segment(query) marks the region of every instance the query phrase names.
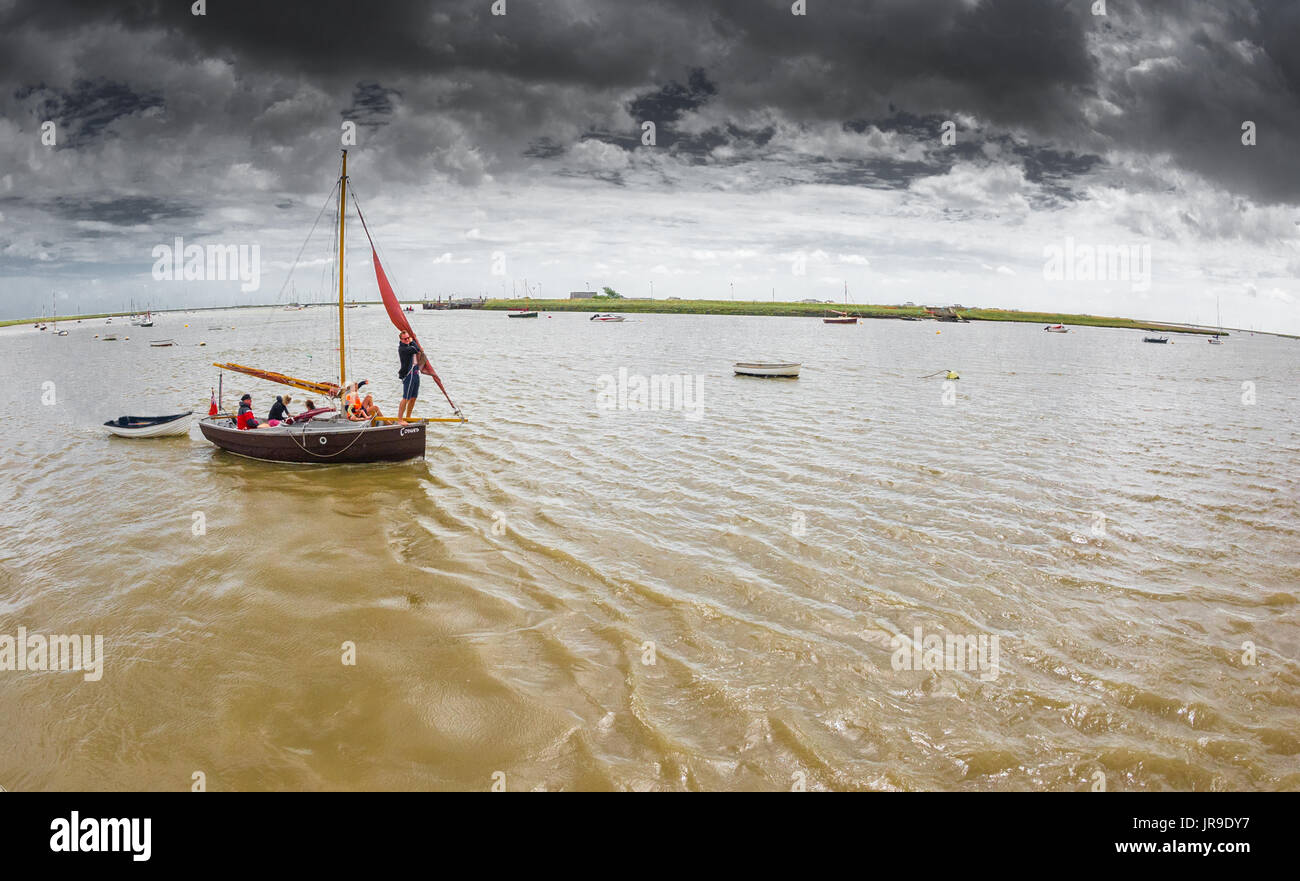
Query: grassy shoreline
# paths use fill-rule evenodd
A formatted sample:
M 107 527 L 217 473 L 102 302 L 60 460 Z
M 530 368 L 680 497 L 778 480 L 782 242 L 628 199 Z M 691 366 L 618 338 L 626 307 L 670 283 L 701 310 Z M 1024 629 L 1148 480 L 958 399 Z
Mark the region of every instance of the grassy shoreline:
M 800 317 L 819 317 L 829 314 L 828 310 L 842 310 L 866 319 L 931 319 L 923 307 L 859 304 L 843 306 L 786 302 L 677 300 L 622 300 L 614 299 L 546 300 L 502 299 L 488 301 L 480 308 L 499 311 L 524 308 L 553 312 L 591 312 L 734 315 Z M 1171 333 L 1210 335 L 1219 332 L 1211 328 L 1117 317 L 980 308 L 957 310 L 961 316 L 971 321 L 1023 322 L 1032 324 L 1109 327 Z
M 557 300 L 489 299 L 478 308 L 492 312 L 525 308 L 551 312 L 609 312 L 633 314 L 694 314 L 797 317 L 820 317 L 839 307 L 827 304 L 752 301 L 585 299 L 581 300 Z M 1219 331 L 1207 327 L 1106 316 L 983 308 L 959 309 L 960 316 L 972 321 L 1020 322 L 1031 324 L 1106 327 L 1181 334 L 1212 335 Z M 922 307 L 861 304 L 850 304 L 843 309 L 864 319 L 931 319 Z M 27 318 L 0 320 L 0 328 L 16 325 L 127 317 L 135 313 L 111 312 L 44 318 Z M 152 310 L 156 314 L 215 311 L 237 308 L 278 308 L 274 303 L 243 306 L 198 307 L 189 309 Z M 1253 332 L 1291 338 L 1300 337 L 1269 331 Z M 379 301 L 354 301 L 360 305 L 379 305 Z

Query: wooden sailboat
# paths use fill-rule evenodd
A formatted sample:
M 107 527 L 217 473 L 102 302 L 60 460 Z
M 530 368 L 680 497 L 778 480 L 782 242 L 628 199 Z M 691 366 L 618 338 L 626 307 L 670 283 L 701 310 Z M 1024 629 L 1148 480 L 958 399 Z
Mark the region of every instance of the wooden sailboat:
M 399 422 L 390 418 L 358 422 L 318 416 L 303 424 L 282 423 L 277 426 L 240 430 L 231 414 L 219 414 L 199 420 L 200 429 L 204 437 L 225 451 L 259 460 L 303 464 L 362 463 L 400 461 L 423 457 L 428 423 L 467 422 L 453 402 L 421 348 L 416 369 L 433 379 L 454 411 L 455 417 L 415 419 Z M 338 399 L 348 387 L 345 341 L 344 259 L 348 189 L 347 153 L 344 149 L 339 183 L 338 236 L 338 311 L 339 369 L 338 382 L 302 380 L 279 373 L 222 362 L 213 366 L 311 392 L 316 395 Z M 371 239 L 372 258 L 378 286 L 391 322 L 400 330 L 410 333 L 416 345 L 420 346 L 389 283 Z M 363 215 L 357 213 L 369 239 Z
M 830 310 L 833 315 L 823 318 L 823 323 L 828 324 L 857 324 L 858 320 L 858 316 L 853 316 L 844 311 Z M 844 291 L 844 297 L 846 306 L 848 305 L 847 282 L 845 282 Z

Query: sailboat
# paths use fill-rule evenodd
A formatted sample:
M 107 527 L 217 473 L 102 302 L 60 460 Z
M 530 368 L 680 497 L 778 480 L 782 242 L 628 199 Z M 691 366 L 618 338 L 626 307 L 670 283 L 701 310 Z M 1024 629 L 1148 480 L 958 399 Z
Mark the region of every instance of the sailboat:
M 1221 313 L 1219 300 L 1216 296 L 1216 317 L 1218 325 L 1218 333 L 1207 340 L 1211 344 L 1219 345 L 1223 344 L 1222 336 L 1224 336 L 1221 320 Z
M 828 324 L 857 324 L 859 317 L 850 315 L 846 312 L 835 310 L 830 310 L 833 315 L 823 318 L 823 323 Z M 847 282 L 845 282 L 844 291 L 845 304 L 848 305 Z
M 455 405 L 421 347 L 416 368 L 433 379 L 455 413 L 454 417 L 410 419 L 403 423 L 391 418 L 377 418 L 362 422 L 319 416 L 301 424 L 282 423 L 277 426 L 240 430 L 229 413 L 218 413 L 200 420 L 199 427 L 205 438 L 225 451 L 257 460 L 303 464 L 367 463 L 401 461 L 424 457 L 427 426 L 432 423 L 467 421 Z M 334 399 L 345 393 L 348 385 L 345 326 L 344 260 L 348 191 L 347 153 L 344 149 L 338 187 L 338 346 L 339 366 L 338 381 L 311 381 L 233 363 L 218 363 L 214 366 Z M 387 314 L 395 327 L 410 334 L 418 348 L 419 344 L 386 276 L 358 205 L 356 213 L 369 240 L 377 283 Z

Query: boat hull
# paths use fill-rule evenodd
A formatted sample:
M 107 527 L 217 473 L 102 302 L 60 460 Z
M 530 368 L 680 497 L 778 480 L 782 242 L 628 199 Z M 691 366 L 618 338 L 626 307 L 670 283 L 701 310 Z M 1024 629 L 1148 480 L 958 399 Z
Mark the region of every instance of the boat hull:
M 528 312 L 512 312 L 507 314 L 509 318 L 538 318 L 538 313 L 534 311 Z
M 237 430 L 228 419 L 211 417 L 200 420 L 200 429 L 205 438 L 226 452 L 262 461 L 298 464 L 339 464 L 405 461 L 424 457 L 427 425 L 421 424 L 377 426 L 314 420 L 304 425 L 284 425 L 273 428 Z
M 751 363 L 741 362 L 735 364 L 733 368 L 736 374 L 749 376 L 766 377 L 793 378 L 798 377 L 801 366 L 799 363 Z
M 192 413 L 185 413 L 171 417 L 129 425 L 122 425 L 115 421 L 105 422 L 105 427 L 114 435 L 126 438 L 150 438 L 181 435 L 188 434 L 191 422 Z

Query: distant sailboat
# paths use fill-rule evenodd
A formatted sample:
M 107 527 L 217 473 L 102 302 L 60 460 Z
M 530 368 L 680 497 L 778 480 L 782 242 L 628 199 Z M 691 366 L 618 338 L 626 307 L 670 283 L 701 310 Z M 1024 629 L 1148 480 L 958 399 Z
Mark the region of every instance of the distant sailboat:
M 853 316 L 844 311 L 830 310 L 834 314 L 823 318 L 823 323 L 839 325 L 857 324 L 858 320 L 858 316 Z M 845 305 L 848 306 L 847 281 L 844 284 L 844 295 Z
M 1218 333 L 1208 339 L 1209 344 L 1222 345 L 1223 329 L 1221 319 L 1221 314 L 1219 298 L 1216 296 L 1216 318 L 1218 326 Z

